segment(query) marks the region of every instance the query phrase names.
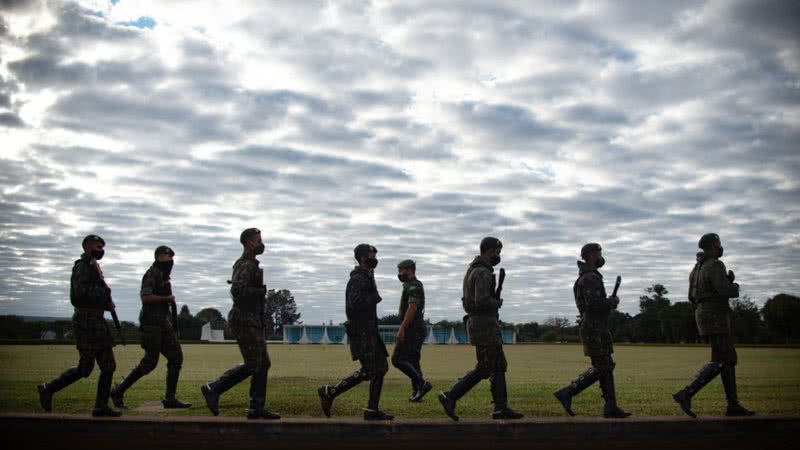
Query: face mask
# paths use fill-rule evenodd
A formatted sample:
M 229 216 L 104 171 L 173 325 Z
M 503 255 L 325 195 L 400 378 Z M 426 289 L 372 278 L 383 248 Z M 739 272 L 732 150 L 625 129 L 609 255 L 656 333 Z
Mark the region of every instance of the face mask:
M 372 269 L 376 268 L 378 264 L 378 260 L 375 258 L 367 258 L 366 263 L 369 268 Z
M 156 264 L 159 269 L 165 276 L 169 276 L 169 274 L 170 274 L 175 261 L 157 261 Z
M 263 254 L 265 250 L 265 246 L 262 242 L 262 244 L 260 244 L 254 249 L 256 254 Z
M 398 277 L 399 281 L 403 282 L 407 282 L 408 280 L 408 275 L 406 274 L 398 274 Z
M 599 268 L 603 267 L 605 263 L 605 260 L 602 256 L 598 259 L 596 267 Z
M 721 246 L 720 245 L 719 252 L 719 257 L 722 257 L 723 255 L 724 248 Z
M 104 254 L 104 250 L 92 250 L 90 253 L 92 257 L 96 260 L 100 260 L 103 258 Z
M 492 266 L 495 266 L 501 262 L 501 257 L 498 255 L 496 255 L 491 258 L 490 262 Z

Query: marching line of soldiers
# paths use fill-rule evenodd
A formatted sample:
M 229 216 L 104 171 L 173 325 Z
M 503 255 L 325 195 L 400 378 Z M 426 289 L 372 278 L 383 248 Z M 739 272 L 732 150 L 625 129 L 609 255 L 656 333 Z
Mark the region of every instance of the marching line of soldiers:
M 170 278 L 175 252 L 165 245 L 155 249 L 154 261 L 141 280 L 140 343 L 146 354 L 135 368 L 112 388 L 115 363 L 112 338 L 103 313 L 110 310 L 116 320 L 115 307 L 98 261 L 104 257 L 105 240 L 96 235 L 87 235 L 82 242 L 83 254 L 74 264 L 71 277 L 70 300 L 74 307 L 73 326 L 79 357 L 79 364 L 37 388 L 42 409 L 51 412 L 54 393 L 90 375 L 96 362 L 100 370 L 93 417 L 117 417 L 122 414 L 108 405 L 109 398 L 117 408 L 126 408 L 123 395 L 138 380 L 156 368 L 161 353 L 167 360 L 166 390 L 162 405 L 164 409 L 186 409 L 192 406 L 175 398 L 183 357 L 177 334 L 175 303 Z M 504 353 L 498 312 L 503 303 L 501 292 L 505 271 L 501 268 L 498 281 L 493 270 L 501 261 L 502 241 L 490 236 L 480 242 L 480 254 L 469 264 L 462 283 L 464 319 L 469 339 L 476 351 L 476 366 L 437 397 L 446 415 L 457 422 L 456 403 L 482 380 L 489 379 L 493 406 L 491 418 L 501 420 L 521 419 L 524 415 L 509 407 L 506 378 L 508 363 Z M 244 362 L 227 370 L 219 378 L 200 387 L 206 405 L 213 415 L 218 415 L 220 395 L 250 377 L 250 401 L 245 415 L 250 419 L 280 419 L 280 415 L 269 410 L 266 399 L 268 373 L 271 363 L 267 349 L 265 312 L 267 290 L 257 256 L 266 251 L 259 229 L 249 227 L 240 234 L 243 254 L 235 263 L 229 284 L 233 305 L 228 318 Z M 750 416 L 756 414 L 738 403 L 735 368 L 738 360 L 732 337 L 730 299 L 740 295 L 733 273 L 720 260 L 723 250 L 719 236 L 710 232 L 699 239 L 697 261 L 689 276 L 689 300 L 697 306 L 696 318 L 699 334 L 711 343 L 711 359 L 688 385 L 672 396 L 683 412 L 695 418 L 690 399 L 717 376 L 721 376 L 727 402 L 726 416 Z M 353 249 L 356 263 L 346 287 L 346 329 L 352 360 L 359 362 L 360 368 L 333 385 L 322 385 L 317 390 L 323 414 L 330 418 L 335 398 L 364 381 L 369 381 L 369 399 L 363 415 L 365 420 L 389 421 L 395 417 L 378 408 L 389 356 L 378 329 L 377 305 L 382 301 L 374 278 L 378 250 L 370 244 L 360 244 Z M 573 292 L 580 318 L 579 329 L 585 355 L 591 359 L 591 367 L 553 394 L 569 416 L 574 416 L 571 399 L 598 381 L 604 400 L 603 418 L 624 418 L 631 415 L 616 404 L 612 337 L 608 326 L 610 312 L 618 307 L 619 276 L 612 296 L 607 295 L 600 269 L 605 263 L 599 243 L 583 245 Z M 390 362 L 410 379 L 412 388 L 409 401 L 420 402 L 433 386 L 424 378 L 420 363 L 422 345 L 426 335 L 424 286 L 416 276 L 416 263 L 409 259 L 397 264 L 398 278 L 403 284 L 399 312 L 402 321 Z

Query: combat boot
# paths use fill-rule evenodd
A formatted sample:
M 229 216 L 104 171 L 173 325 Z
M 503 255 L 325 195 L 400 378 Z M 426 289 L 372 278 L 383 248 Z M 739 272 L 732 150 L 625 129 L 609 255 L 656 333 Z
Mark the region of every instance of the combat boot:
M 481 381 L 482 377 L 477 370 L 472 370 L 454 384 L 449 391 L 440 393 L 438 397 L 439 401 L 442 405 L 446 415 L 456 422 L 459 418 L 455 411 L 456 403 L 459 399 Z
M 605 402 L 604 406 L 603 417 L 608 418 L 626 418 L 632 414 L 625 411 L 618 407 L 616 401 L 615 385 L 612 370 L 604 370 L 600 372 L 599 380 L 601 389 Z
M 57 392 L 81 378 L 81 377 L 77 368 L 70 368 L 49 383 L 38 385 L 37 388 L 39 395 L 40 404 L 44 410 L 48 412 L 52 411 L 52 405 L 53 395 Z
M 393 358 L 392 363 L 395 367 L 407 376 L 411 380 L 412 386 L 412 393 L 408 401 L 416 401 L 414 400 L 418 395 L 420 390 L 424 383 L 424 381 L 413 364 L 407 361 L 395 358 Z
M 492 413 L 492 419 L 499 420 L 514 420 L 523 418 L 524 416 L 523 414 L 518 412 L 507 406 L 498 410 L 494 410 Z
M 364 412 L 364 420 L 371 421 L 386 421 L 393 420 L 394 416 L 379 410 L 365 409 Z
M 497 371 L 491 378 L 491 391 L 495 407 L 491 417 L 496 420 L 511 420 L 523 418 L 524 415 L 507 406 L 507 390 L 505 372 L 501 371 Z
M 369 391 L 369 397 L 368 406 L 364 412 L 364 420 L 393 420 L 395 417 L 384 412 L 379 409 L 379 404 L 384 380 L 383 376 L 377 376 L 370 380 Z
M 112 380 L 113 376 L 113 372 L 109 371 L 101 371 L 98 379 L 97 392 L 95 406 L 92 412 L 92 417 L 117 417 L 121 416 L 121 412 L 114 410 L 107 405 L 110 393 Z
M 176 397 L 177 384 L 180 370 L 169 366 L 167 372 L 165 397 L 161 402 L 163 409 L 187 409 L 191 407 L 191 403 L 186 403 L 179 400 Z M 113 391 L 112 393 L 112 401 L 113 399 Z
M 755 415 L 755 412 L 747 409 L 740 404 L 738 400 L 736 381 L 735 365 L 722 365 L 721 372 L 721 377 L 726 397 L 727 403 L 726 416 L 751 416 Z
M 362 370 L 358 370 L 342 380 L 334 386 L 323 385 L 318 388 L 318 393 L 320 400 L 321 408 L 326 417 L 330 417 L 333 403 L 336 397 L 349 390 L 364 381 L 364 373 Z
M 691 401 L 692 397 L 715 378 L 721 372 L 721 368 L 720 364 L 711 361 L 700 370 L 693 381 L 683 389 L 673 394 L 674 401 L 678 403 L 682 410 L 688 415 L 693 418 L 697 417 L 691 408 Z
M 277 414 L 272 412 L 264 406 L 264 402 L 251 400 L 250 405 L 246 412 L 247 419 L 261 419 L 276 420 L 281 418 L 281 416 Z
M 107 405 L 105 405 L 98 407 L 96 406 L 92 411 L 92 417 L 119 417 L 123 414 L 119 411 L 115 410 L 111 408 Z
M 422 385 L 410 399 L 410 401 L 415 402 L 421 402 L 423 398 L 432 388 L 432 384 L 428 381 L 424 381 Z
M 596 368 L 592 367 L 581 374 L 567 386 L 555 392 L 554 395 L 564 408 L 568 415 L 575 416 L 575 414 L 571 408 L 572 398 L 596 382 L 599 378 L 599 372 Z
M 206 404 L 208 408 L 214 416 L 218 416 L 219 412 L 219 394 L 208 384 L 206 384 L 201 387 L 201 392 L 205 400 Z
M 127 408 L 124 402 L 124 392 L 137 381 L 145 375 L 144 371 L 140 370 L 137 365 L 119 384 L 116 384 L 110 393 L 110 397 L 115 407 L 120 408 Z
M 53 393 L 48 389 L 46 384 L 41 384 L 37 386 L 37 388 L 41 407 L 47 412 L 52 412 L 52 401 Z

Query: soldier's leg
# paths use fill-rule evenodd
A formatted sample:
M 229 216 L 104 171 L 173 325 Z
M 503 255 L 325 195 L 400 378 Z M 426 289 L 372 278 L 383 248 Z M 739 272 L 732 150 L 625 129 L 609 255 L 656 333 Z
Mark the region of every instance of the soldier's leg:
M 40 404 L 45 411 L 50 412 L 52 409 L 52 397 L 55 393 L 76 382 L 81 378 L 89 377 L 94 366 L 94 353 L 84 350 L 79 350 L 79 361 L 78 366 L 70 368 L 49 382 L 36 386 L 39 394 Z
M 232 367 L 222 374 L 218 379 L 207 384 L 201 387 L 201 392 L 210 411 L 216 416 L 219 412 L 218 407 L 218 403 L 220 395 L 251 376 L 258 366 L 252 358 L 248 358 L 250 351 L 250 340 L 248 339 L 248 327 L 232 327 L 235 335 L 237 339 L 237 343 L 244 360 L 242 364 Z
M 161 348 L 161 352 L 167 360 L 167 370 L 165 392 L 165 397 L 161 404 L 165 408 L 176 408 L 183 409 L 191 407 L 191 404 L 182 402 L 176 398 L 177 385 L 179 378 L 180 370 L 182 369 L 183 359 L 182 349 L 178 340 L 177 335 L 172 329 L 165 329 L 162 334 Z
M 484 346 L 476 346 L 476 354 L 477 362 L 475 368 L 466 373 L 462 378 L 458 379 L 448 391 L 439 393 L 438 398 L 443 407 L 446 414 L 453 420 L 458 421 L 459 419 L 455 412 L 456 402 L 468 392 L 482 380 L 490 377 L 493 370 L 494 361 L 489 359 L 491 348 Z
M 108 406 L 108 402 L 113 378 L 113 374 L 116 368 L 112 346 L 104 347 L 97 351 L 96 355 L 96 359 L 100 373 L 98 379 L 96 398 L 95 405 L 92 415 L 96 417 L 102 416 L 117 417 L 121 415 L 121 413 L 112 409 Z
M 493 419 L 519 419 L 523 417 L 523 414 L 519 413 L 508 406 L 508 398 L 506 380 L 507 362 L 502 347 L 499 347 L 495 357 L 495 363 L 493 372 L 490 378 L 491 390 L 494 405 L 494 410 L 492 414 Z
M 712 344 L 712 360 L 701 368 L 693 380 L 681 390 L 673 394 L 673 398 L 679 405 L 684 412 L 691 417 L 696 418 L 696 414 L 691 409 L 691 398 L 695 395 L 718 375 L 721 373 L 722 367 L 720 363 L 714 361 L 715 356 L 719 356 L 714 352 L 714 335 L 706 337 Z
M 420 363 L 421 357 L 421 349 L 424 342 L 424 334 L 421 334 L 409 350 L 409 361 L 414 367 L 419 376 L 420 384 L 418 389 L 415 394 L 411 399 L 412 401 L 417 402 L 421 401 L 426 394 L 432 389 L 431 383 L 426 380 L 422 372 Z
M 554 395 L 559 401 L 570 416 L 576 416 L 571 407 L 572 398 L 599 380 L 599 372 L 597 368 L 592 366 L 581 374 L 568 385 L 555 392 Z
M 403 373 L 411 380 L 412 392 L 410 400 L 414 398 L 421 387 L 423 383 L 423 379 L 416 369 L 411 361 L 411 352 L 409 342 L 405 342 L 402 344 L 398 343 L 395 347 L 392 356 L 392 365 Z
M 266 347 L 263 330 L 257 334 L 262 337 L 256 340 L 253 351 L 258 355 L 257 362 L 258 365 L 251 377 L 250 394 L 250 404 L 247 413 L 247 417 L 251 419 L 261 418 L 274 420 L 281 417 L 277 414 L 273 413 L 266 408 L 266 392 L 268 375 L 268 371 L 271 366 L 271 362 Z
M 600 386 L 605 402 L 603 415 L 607 418 L 624 418 L 632 415 L 617 406 L 616 400 L 615 383 L 613 373 L 615 364 L 610 354 L 605 354 L 596 357 L 592 357 L 593 364 L 599 373 L 599 378 Z
M 367 409 L 364 413 L 365 420 L 391 420 L 395 417 L 384 412 L 379 409 L 379 404 L 385 375 L 388 370 L 388 362 L 386 357 L 382 354 L 375 354 L 366 365 L 368 378 L 370 382 L 369 389 L 369 397 Z
M 735 368 L 738 362 L 738 357 L 733 342 L 732 336 L 728 334 L 726 335 L 718 335 L 712 336 L 712 360 L 721 365 L 720 374 L 723 385 L 727 403 L 726 416 L 751 416 L 756 413 L 745 408 L 739 403 L 737 389 Z

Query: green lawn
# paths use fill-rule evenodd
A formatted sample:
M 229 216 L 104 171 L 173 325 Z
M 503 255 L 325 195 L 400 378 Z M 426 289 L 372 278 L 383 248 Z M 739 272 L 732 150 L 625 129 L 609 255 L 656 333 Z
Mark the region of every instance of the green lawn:
M 615 355 L 618 398 L 620 405 L 637 415 L 680 415 L 679 409 L 671 399 L 671 393 L 685 385 L 710 355 L 710 349 L 701 347 L 619 346 Z M 270 345 L 269 350 L 272 361 L 268 391 L 268 403 L 272 409 L 286 416 L 321 417 L 316 389 L 319 384 L 331 384 L 357 368 L 345 347 L 332 345 Z M 509 364 L 509 394 L 511 406 L 530 416 L 564 416 L 563 410 L 551 393 L 568 382 L 588 365 L 578 345 L 512 345 L 505 348 Z M 800 414 L 800 349 L 740 348 L 739 353 L 739 395 L 744 405 L 762 414 Z M 1 345 L 0 350 L 0 412 L 39 412 L 36 384 L 49 380 L 77 362 L 77 350 L 70 345 L 21 346 Z M 422 366 L 426 376 L 434 385 L 434 390 L 419 404 L 407 402 L 411 384 L 399 371 L 390 367 L 381 404 L 382 408 L 401 417 L 444 417 L 435 395 L 448 387 L 474 364 L 474 348 L 469 346 L 424 346 Z M 195 404 L 189 411 L 169 412 L 176 415 L 208 415 L 199 390 L 200 385 L 215 378 L 227 368 L 241 362 L 238 348 L 232 344 L 198 345 L 183 345 L 185 361 L 178 392 L 179 398 Z M 162 358 L 157 369 L 133 386 L 126 395 L 126 402 L 133 407 L 127 414 L 164 414 L 161 410 L 147 407 L 162 398 L 166 363 Z M 97 369 L 90 377 L 66 388 L 55 397 L 55 413 L 87 413 L 93 404 Z M 486 417 L 491 411 L 489 383 L 483 382 L 459 402 L 458 411 L 464 417 Z M 724 412 L 725 401 L 721 383 L 717 378 L 694 399 L 695 410 L 700 414 L 717 415 Z M 335 403 L 334 414 L 338 416 L 357 416 L 367 401 L 366 382 L 340 397 Z M 221 415 L 232 416 L 242 415 L 247 404 L 248 381 L 225 393 L 221 401 Z M 575 399 L 574 409 L 578 415 L 587 416 L 600 414 L 602 406 L 599 389 L 596 384 Z M 117 365 L 116 380 L 127 374 L 143 354 L 137 345 L 115 346 Z

